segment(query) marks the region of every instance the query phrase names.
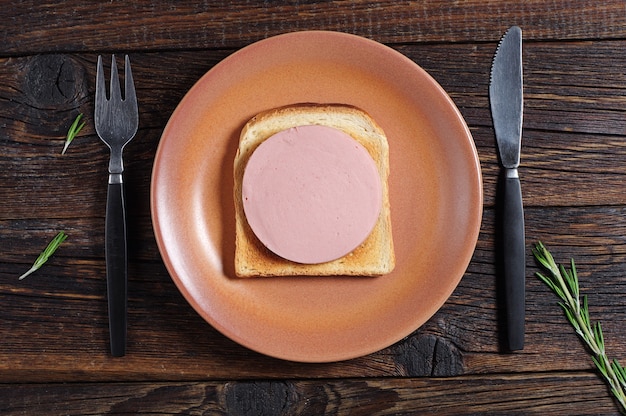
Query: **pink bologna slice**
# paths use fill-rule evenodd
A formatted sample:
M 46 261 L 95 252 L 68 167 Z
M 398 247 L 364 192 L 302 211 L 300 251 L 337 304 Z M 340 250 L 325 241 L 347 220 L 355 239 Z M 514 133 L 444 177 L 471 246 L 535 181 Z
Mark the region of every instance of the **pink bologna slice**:
M 277 255 L 294 262 L 308 264 L 324 263 L 343 257 L 355 249 L 368 237 L 378 220 L 382 203 L 382 185 L 376 164 L 366 149 L 350 136 L 342 131 L 325 126 L 307 125 L 292 128 L 276 133 L 261 144 L 252 154 L 245 169 L 242 185 L 242 199 L 247 220 L 254 233 L 265 246 Z

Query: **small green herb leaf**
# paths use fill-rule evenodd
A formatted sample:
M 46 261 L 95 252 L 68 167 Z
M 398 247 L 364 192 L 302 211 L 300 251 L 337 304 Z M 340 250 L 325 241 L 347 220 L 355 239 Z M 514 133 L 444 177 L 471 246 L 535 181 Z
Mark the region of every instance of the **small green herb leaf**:
M 32 267 L 25 273 L 18 278 L 21 280 L 41 268 L 44 263 L 48 260 L 57 249 L 62 242 L 67 238 L 67 236 L 62 230 L 52 239 L 48 245 L 35 261 Z
M 80 122 L 83 116 L 82 112 L 76 118 L 70 127 L 68 131 L 64 147 L 61 154 L 65 154 L 66 151 L 70 144 L 84 126 L 85 126 L 85 122 Z

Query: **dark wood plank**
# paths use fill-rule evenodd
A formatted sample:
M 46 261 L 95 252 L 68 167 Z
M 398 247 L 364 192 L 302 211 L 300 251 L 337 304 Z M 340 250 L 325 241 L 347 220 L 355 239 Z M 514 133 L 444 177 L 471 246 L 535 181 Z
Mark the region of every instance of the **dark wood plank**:
M 557 305 L 557 299 L 533 274 L 537 269 L 530 254 L 531 243 L 541 239 L 552 249 L 559 262 L 567 263 L 570 257 L 576 258 L 583 293 L 589 296 L 592 319 L 603 322 L 609 355 L 616 358 L 626 356 L 626 329 L 620 323 L 626 314 L 623 298 L 626 294 L 624 267 L 626 263 L 626 207 L 576 207 L 572 208 L 531 208 L 526 211 L 528 248 L 527 315 L 527 344 L 524 352 L 505 355 L 501 350 L 498 300 L 493 249 L 493 211 L 487 209 L 475 254 L 461 283 L 440 311 L 415 333 L 398 343 L 370 356 L 344 362 L 304 366 L 266 357 L 248 350 L 227 339 L 202 320 L 180 295 L 158 258 L 150 258 L 144 246 L 155 246 L 147 230 L 131 238 L 129 297 L 129 354 L 122 360 L 109 358 L 102 237 L 92 238 L 84 231 L 69 239 L 40 271 L 23 281 L 16 280 L 38 253 L 48 231 L 36 229 L 42 224 L 25 221 L 18 225 L 0 221 L 0 242 L 6 247 L 20 229 L 31 229 L 33 236 L 8 250 L 8 261 L 0 262 L 0 325 L 3 329 L 3 341 L 0 345 L 0 382 L 29 382 L 62 381 L 72 374 L 72 380 L 200 380 L 208 378 L 309 377 L 331 377 L 446 376 L 496 373 L 514 373 L 593 369 L 593 364 Z
M 0 56 L 70 51 L 110 50 L 114 44 L 116 50 L 161 50 L 238 47 L 266 37 L 290 31 L 310 29 L 343 31 L 369 37 L 387 43 L 430 42 L 473 42 L 477 39 L 496 41 L 510 25 L 517 24 L 523 27 L 527 40 L 623 38 L 626 34 L 626 18 L 622 0 L 606 0 L 590 2 L 586 0 L 564 0 L 556 3 L 537 0 L 452 2 L 445 0 L 414 2 L 386 0 L 377 2 L 363 1 L 337 1 L 251 2 L 246 0 L 201 2 L 173 1 L 154 3 L 150 1 L 136 1 L 132 3 L 67 1 L 60 7 L 56 4 L 29 0 L 18 3 L 19 13 L 7 6 L 0 11 L 0 19 L 5 22 L 0 31 Z
M 364 416 L 410 414 L 445 416 L 496 414 L 501 415 L 550 415 L 561 416 L 618 414 L 618 409 L 609 397 L 603 384 L 593 374 L 577 372 L 573 373 L 535 374 L 507 376 L 503 375 L 424 379 L 381 379 L 246 381 L 179 383 L 116 383 L 108 384 L 0 385 L 0 405 L 4 415 L 44 414 L 84 415 L 91 414 L 202 414 L 237 416 L 260 415 L 328 415 L 347 414 Z
M 521 173 L 525 205 L 529 206 L 616 205 L 625 203 L 623 166 L 626 160 L 623 138 L 626 122 L 619 109 L 625 104 L 626 81 L 614 74 L 626 63 L 614 59 L 611 50 L 626 47 L 622 41 L 556 44 L 530 44 L 525 48 L 528 58 L 525 87 L 527 96 Z M 107 149 L 95 136 L 91 122 L 95 56 L 50 55 L 6 60 L 0 67 L 0 90 L 5 98 L 0 104 L 0 119 L 4 127 L 0 135 L 0 143 L 4 149 L 0 162 L 11 166 L 0 170 L 0 192 L 11 197 L 0 199 L 0 219 L 73 217 L 78 209 L 81 217 L 101 217 L 105 192 Z M 127 149 L 127 179 L 130 192 L 129 210 L 134 216 L 147 213 L 151 166 L 161 132 L 177 103 L 198 78 L 232 51 L 207 52 L 139 54 L 133 56 L 133 65 L 141 106 L 141 131 Z M 486 206 L 493 205 L 498 166 L 488 107 L 487 91 L 489 63 L 496 44 L 489 45 L 403 46 L 398 49 L 420 64 L 438 80 L 456 102 L 472 130 L 482 164 Z M 88 124 L 64 156 L 60 155 L 67 128 L 78 112 L 85 113 Z M 62 73 L 68 79 L 61 94 L 54 86 Z M 182 68 L 182 61 L 186 70 L 175 77 L 167 76 L 171 67 Z M 34 79 L 43 88 L 37 90 L 27 89 Z M 80 186 L 75 186 L 76 181 L 76 173 L 80 173 Z M 601 181 L 607 186 L 601 188 L 596 185 Z

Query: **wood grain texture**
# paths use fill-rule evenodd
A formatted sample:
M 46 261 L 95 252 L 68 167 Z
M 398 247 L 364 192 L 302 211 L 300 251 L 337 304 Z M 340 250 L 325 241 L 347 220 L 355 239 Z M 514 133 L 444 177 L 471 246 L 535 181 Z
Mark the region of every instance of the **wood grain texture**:
M 620 105 L 626 105 L 626 80 L 615 75 L 626 63 L 611 58 L 610 49 L 624 49 L 626 42 L 611 41 L 556 44 L 530 44 L 526 46 L 525 90 L 526 94 L 521 176 L 525 205 L 616 205 L 625 203 L 625 194 L 620 190 L 626 179 L 620 167 L 626 162 L 626 152 L 623 138 L 626 131 L 626 120 L 619 111 Z M 80 199 L 84 208 L 99 209 L 105 191 L 99 184 L 106 180 L 107 149 L 97 138 L 90 124 L 84 129 L 64 156 L 60 155 L 67 127 L 80 111 L 91 117 L 94 80 L 95 56 L 54 55 L 43 60 L 41 56 L 5 59 L 0 66 L 0 90 L 5 98 L 0 116 L 4 127 L 0 140 L 5 162 L 16 162 L 12 168 L 0 171 L 0 186 L 18 200 L 0 199 L 0 218 L 42 217 L 54 211 L 55 217 L 72 214 L 63 208 Z M 133 54 L 133 67 L 140 103 L 141 130 L 127 149 L 127 172 L 131 213 L 147 213 L 146 207 L 151 164 L 161 132 L 177 103 L 199 77 L 231 52 Z M 493 205 L 497 164 L 487 98 L 489 65 L 496 43 L 487 45 L 403 46 L 397 48 L 427 70 L 448 92 L 455 101 L 470 127 L 478 148 L 485 184 L 485 204 Z M 33 92 L 22 94 L 33 78 L 43 85 L 53 84 L 62 76 L 75 80 L 75 85 L 64 95 L 51 88 L 46 99 L 37 98 Z M 55 188 L 44 189 L 48 183 L 58 180 L 63 183 L 78 170 L 85 186 L 71 188 L 61 195 L 49 195 Z M 167 75 L 172 68 L 183 75 L 174 77 Z M 39 68 L 47 62 L 51 64 L 46 74 Z M 595 186 L 600 180 L 608 185 L 602 188 Z M 36 192 L 42 199 L 30 198 Z M 92 211 L 87 216 L 102 215 Z M 15 114 L 10 118 L 2 114 Z
M 600 414 L 605 415 L 616 414 L 614 405 L 606 393 L 604 386 L 592 374 L 576 372 L 545 375 L 527 375 L 417 379 L 377 379 L 317 380 L 245 381 L 178 383 L 129 383 L 105 385 L 97 384 L 17 385 L 0 387 L 0 405 L 6 416 L 21 415 L 26 413 L 75 415 L 94 414 L 135 414 L 168 415 L 174 414 L 247 416 L 252 415 L 284 416 L 291 415 L 389 415 L 412 414 L 446 416 L 497 414 L 502 415 L 548 415 L 562 416 Z M 500 397 L 494 397 L 493 390 L 501 391 Z M 454 396 L 459 400 L 448 400 Z
M 521 354 L 503 354 L 499 346 L 500 327 L 493 252 L 493 210 L 486 210 L 483 227 L 474 257 L 460 285 L 440 311 L 410 337 L 371 356 L 338 363 L 303 366 L 269 358 L 247 350 L 224 337 L 203 321 L 182 298 L 160 261 L 149 258 L 148 251 L 136 243 L 138 235 L 131 237 L 129 263 L 129 337 L 128 354 L 122 361 L 108 357 L 108 331 L 107 327 L 102 233 L 97 239 L 68 231 L 70 237 L 42 270 L 19 283 L 15 279 L 28 267 L 48 233 L 39 221 L 27 226 L 22 223 L 20 229 L 33 229 L 31 256 L 20 253 L 29 250 L 25 240 L 1 266 L 0 302 L 4 305 L 2 314 L 3 340 L 0 350 L 0 382 L 61 381 L 71 373 L 75 381 L 160 379 L 195 380 L 236 376 L 245 378 L 320 377 L 451 376 L 497 372 L 517 373 L 530 371 L 591 370 L 593 365 L 586 357 L 584 348 L 566 323 L 555 296 L 531 274 L 537 269 L 529 255 L 527 290 L 527 346 Z M 626 226 L 626 208 L 607 210 L 594 208 L 527 209 L 528 252 L 531 241 L 544 240 L 562 263 L 575 255 L 584 293 L 589 295 L 592 319 L 602 321 L 607 335 L 607 349 L 613 357 L 626 356 L 626 346 L 620 342 L 626 335 L 620 323 L 626 312 L 626 306 L 621 301 L 626 291 L 626 279 L 623 273 L 626 256 L 623 230 Z M 1 228 L 4 233 L 17 225 L 4 222 Z M 98 224 L 84 225 L 89 229 L 98 229 Z M 15 360 L 15 349 L 20 349 L 19 360 Z M 162 358 L 167 356 L 167 366 L 161 366 Z M 559 234 L 545 231 L 559 228 Z
M 602 321 L 609 356 L 626 361 L 626 302 L 626 116 L 626 77 L 626 6 L 622 0 L 502 1 L 328 1 L 256 2 L 247 0 L 202 2 L 80 2 L 72 0 L 63 3 L 19 1 L 0 10 L 0 126 L 0 414 L 144 414 L 484 415 L 611 415 L 619 412 L 578 338 L 567 324 L 555 297 L 533 274 L 538 270 L 530 253 L 533 243 L 541 239 L 562 264 L 575 257 L 583 293 L 588 296 L 592 321 Z M 239 48 L 274 34 L 307 29 L 341 30 L 384 42 L 419 64 L 439 82 L 455 102 L 474 136 L 483 174 L 485 207 L 479 239 L 471 262 L 461 282 L 447 302 L 426 324 L 399 342 L 368 356 L 338 363 L 299 364 L 266 357 L 234 343 L 203 321 L 181 296 L 163 265 L 153 236 L 149 202 L 151 167 L 162 131 L 176 105 L 202 75 Z M 487 92 L 492 57 L 501 33 L 514 22 L 524 29 L 524 129 L 520 172 L 525 209 L 527 248 L 527 283 L 526 349 L 511 355 L 500 351 L 501 323 L 494 243 L 494 204 L 498 166 Z M 104 254 L 104 220 L 108 151 L 95 134 L 92 123 L 96 55 L 130 52 L 140 108 L 140 132 L 125 151 L 129 225 L 129 354 L 121 360 L 109 357 Z M 28 269 L 45 244 L 62 228 L 70 237 L 41 270 L 20 282 L 16 278 Z M 88 124 L 61 157 L 66 130 L 78 113 L 84 113 Z
M 388 43 L 431 42 L 473 42 L 478 39 L 497 41 L 504 30 L 513 24 L 521 25 L 528 40 L 573 39 L 620 39 L 626 35 L 626 7 L 621 0 L 607 0 L 592 2 L 585 0 L 566 0 L 551 2 L 540 0 L 472 0 L 453 2 L 447 0 L 403 1 L 388 0 L 375 2 L 361 0 L 266 2 L 252 2 L 247 0 L 198 2 L 172 0 L 156 3 L 144 0 L 131 3 L 67 1 L 60 8 L 57 3 L 26 0 L 0 12 L 0 20 L 7 22 L 0 30 L 0 39 L 5 39 L 0 48 L 0 56 L 17 55 L 22 53 L 95 51 L 111 50 L 111 44 L 118 50 L 171 50 L 207 48 L 237 48 L 263 38 L 294 30 L 334 30 L 352 33 Z

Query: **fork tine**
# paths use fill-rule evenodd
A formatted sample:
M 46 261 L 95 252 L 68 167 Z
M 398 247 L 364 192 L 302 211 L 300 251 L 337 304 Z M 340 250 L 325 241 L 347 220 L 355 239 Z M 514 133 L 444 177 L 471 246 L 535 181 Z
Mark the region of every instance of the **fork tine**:
M 95 108 L 102 108 L 102 106 L 106 100 L 106 88 L 105 84 L 104 71 L 102 61 L 102 57 L 98 55 L 97 66 L 96 86 L 95 97 Z
M 121 92 L 119 79 L 115 55 L 112 55 L 111 69 L 110 90 L 110 100 L 118 101 L 122 100 L 121 96 Z
M 129 56 L 127 54 L 125 57 L 125 100 L 129 106 L 137 107 L 137 100 L 136 95 L 132 73 Z

